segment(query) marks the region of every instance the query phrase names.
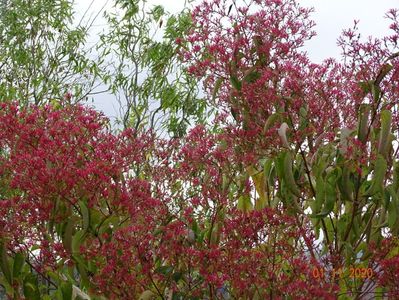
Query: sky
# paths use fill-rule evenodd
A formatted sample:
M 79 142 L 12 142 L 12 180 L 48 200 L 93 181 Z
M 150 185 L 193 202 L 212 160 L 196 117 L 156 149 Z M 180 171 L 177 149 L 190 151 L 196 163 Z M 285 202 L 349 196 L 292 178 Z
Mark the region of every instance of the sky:
M 299 3 L 306 7 L 314 7 L 313 19 L 315 20 L 317 36 L 306 45 L 308 53 L 313 61 L 320 62 L 324 59 L 330 57 L 339 57 L 340 53 L 340 49 L 336 46 L 336 41 L 343 29 L 352 28 L 354 20 L 359 20 L 359 29 L 363 37 L 373 36 L 376 37 L 381 37 L 389 33 L 389 21 L 384 18 L 385 13 L 392 8 L 399 8 L 399 0 L 382 0 L 378 1 L 374 0 L 303 0 Z
M 298 0 L 301 5 L 305 7 L 314 7 L 315 11 L 311 17 L 316 23 L 315 31 L 317 35 L 305 45 L 305 49 L 308 53 L 311 60 L 318 63 L 329 57 L 339 58 L 340 54 L 340 50 L 336 44 L 337 39 L 340 35 L 343 29 L 347 29 L 353 27 L 354 20 L 360 21 L 358 25 L 360 32 L 364 38 L 370 36 L 381 37 L 389 33 L 389 21 L 384 18 L 385 13 L 391 8 L 399 8 L 399 0 L 382 0 L 378 1 L 374 0 Z M 117 114 L 117 102 L 109 95 L 99 95 L 94 100 L 94 104 L 96 108 L 101 110 L 109 117 L 114 118 Z M 147 0 L 148 6 L 157 5 L 163 5 L 167 11 L 174 13 L 180 11 L 184 6 L 185 0 Z M 93 4 L 89 12 L 93 14 L 107 2 L 106 0 L 78 0 L 76 6 L 78 15 L 83 13 L 90 5 L 92 1 Z M 101 30 L 102 25 L 105 23 L 100 17 L 95 24 L 97 30 Z M 108 0 L 108 4 L 106 7 L 110 8 L 113 0 Z

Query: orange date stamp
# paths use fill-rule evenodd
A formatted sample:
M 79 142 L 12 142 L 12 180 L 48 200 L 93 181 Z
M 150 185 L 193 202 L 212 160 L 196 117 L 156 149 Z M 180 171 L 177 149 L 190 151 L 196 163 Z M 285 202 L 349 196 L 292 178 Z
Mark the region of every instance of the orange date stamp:
M 360 279 L 372 278 L 374 276 L 374 272 L 372 268 L 356 267 L 352 266 L 346 269 L 344 268 L 340 268 L 328 270 L 325 269 L 320 267 L 319 268 L 315 267 L 313 268 L 312 273 L 312 277 L 315 279 L 324 279 L 326 276 L 328 274 L 332 280 L 345 277 Z

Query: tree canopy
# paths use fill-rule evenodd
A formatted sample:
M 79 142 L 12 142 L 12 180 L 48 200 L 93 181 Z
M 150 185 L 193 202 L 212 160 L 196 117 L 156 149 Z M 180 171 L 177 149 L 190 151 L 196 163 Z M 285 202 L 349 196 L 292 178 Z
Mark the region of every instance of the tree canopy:
M 315 35 L 311 9 L 302 7 L 296 0 L 259 0 L 253 1 L 205 0 L 195 6 L 188 4 L 179 14 L 170 14 L 161 6 L 149 7 L 144 0 L 115 0 L 113 9 L 103 12 L 108 25 L 94 47 L 87 44 L 93 19 L 85 16 L 78 22 L 74 22 L 73 2 L 65 0 L 9 0 L 1 3 L 0 34 L 0 290 L 8 299 L 335 299 L 399 298 L 399 101 L 399 12 L 394 9 L 387 12 L 391 33 L 385 37 L 363 40 L 356 27 L 344 31 L 338 42 L 343 57 L 316 63 L 311 61 L 303 48 L 305 42 Z M 121 114 L 118 128 L 86 102 L 87 97 L 96 97 L 99 87 L 104 88 L 119 100 Z

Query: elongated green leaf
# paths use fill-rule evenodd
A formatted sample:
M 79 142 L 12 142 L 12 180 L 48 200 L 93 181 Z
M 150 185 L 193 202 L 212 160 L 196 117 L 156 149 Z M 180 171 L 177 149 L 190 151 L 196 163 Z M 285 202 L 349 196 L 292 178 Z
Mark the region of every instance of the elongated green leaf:
M 38 286 L 38 281 L 37 276 L 31 273 L 28 273 L 24 279 L 23 284 L 23 288 L 24 296 L 29 300 L 41 300 L 41 297 Z
M 263 167 L 263 171 L 266 181 L 268 181 L 270 176 L 271 176 L 271 172 L 273 167 L 273 160 L 271 159 L 267 159 L 264 164 Z
M 381 68 L 379 73 L 377 77 L 374 82 L 374 85 L 379 86 L 382 81 L 385 77 L 394 67 L 390 64 L 384 64 Z
M 241 195 L 238 200 L 237 209 L 238 209 L 244 212 L 248 212 L 248 211 L 252 210 L 253 206 L 252 201 L 251 203 L 250 195 L 248 194 L 243 194 L 245 195 Z
M 350 174 L 351 172 L 349 166 L 344 166 L 342 171 L 342 175 L 340 179 L 339 180 L 339 187 L 341 191 L 342 195 L 344 199 L 349 201 L 353 201 L 353 194 L 354 186 L 351 180 Z
M 236 90 L 241 91 L 242 85 L 242 84 L 236 76 L 232 75 L 231 74 L 230 80 L 232 85 Z
M 83 201 L 79 201 L 79 204 L 83 220 L 83 228 L 86 232 L 87 231 L 90 225 L 90 217 L 89 210 L 85 202 Z
M 210 244 L 213 245 L 218 245 L 220 241 L 220 227 L 218 222 L 216 222 L 213 226 L 210 235 Z
M 72 283 L 68 282 L 64 282 L 61 286 L 62 298 L 64 300 L 72 300 L 72 294 L 73 290 L 72 287 Z
M 316 192 L 316 196 L 313 204 L 311 208 L 312 208 L 312 214 L 314 215 L 318 214 L 321 210 L 325 202 L 326 197 L 325 184 L 324 180 L 321 175 L 316 178 L 316 184 L 315 188 Z
M 160 274 L 167 275 L 171 274 L 171 272 L 172 272 L 174 268 L 171 266 L 161 266 L 157 268 L 156 267 L 155 272 Z
M 6 249 L 4 242 L 0 241 L 0 268 L 6 279 L 8 283 L 12 286 L 13 279 L 13 275 L 11 271 L 9 259 L 8 260 Z
M 266 133 L 280 118 L 280 114 L 276 113 L 274 113 L 268 117 L 266 121 L 263 129 L 263 133 Z
M 387 212 L 388 210 L 388 225 L 390 229 L 394 232 L 398 232 L 399 230 L 398 226 L 397 226 L 399 222 L 399 198 L 396 191 L 395 190 L 393 185 L 388 185 L 387 190 L 390 195 L 390 203 L 389 201 Z
M 212 96 L 212 100 L 213 102 L 216 98 L 218 94 L 220 89 L 223 82 L 223 77 L 222 79 L 221 77 L 216 80 Z
M 362 81 L 358 83 L 360 84 L 359 85 L 361 89 L 362 90 L 364 95 L 367 95 L 371 90 L 371 88 L 374 83 L 371 81 Z
M 252 166 L 252 165 L 246 167 L 246 169 L 249 175 L 254 183 L 256 192 L 259 196 L 259 197 L 255 203 L 255 209 L 261 209 L 265 207 L 266 205 L 267 192 L 266 189 L 266 182 L 264 174 L 264 172 L 259 171 Z
M 341 175 L 341 171 L 338 167 L 332 171 L 327 175 L 325 187 L 325 200 L 323 208 L 321 212 L 312 216 L 320 218 L 325 217 L 330 214 L 333 210 L 335 206 L 337 199 L 337 182 Z
M 392 185 L 395 192 L 398 193 L 399 187 L 399 161 L 395 161 L 393 164 L 393 180 Z
M 86 288 L 90 287 L 90 281 L 87 273 L 87 269 L 85 265 L 81 263 L 77 263 L 77 268 L 80 275 L 81 281 L 81 286 L 82 286 Z
M 19 277 L 20 274 L 23 267 L 25 263 L 25 257 L 23 253 L 21 252 L 19 252 L 15 254 L 13 264 L 13 277 L 15 278 Z
M 373 83 L 372 85 L 371 83 L 371 93 L 373 97 L 373 99 L 376 103 L 380 98 L 381 92 L 381 88 L 377 85 Z
M 338 234 L 338 236 L 342 239 L 340 240 L 344 240 L 345 232 L 346 234 L 347 227 L 350 221 L 350 215 L 346 214 L 343 214 L 339 219 L 336 225 L 337 230 Z
M 73 217 L 70 217 L 65 226 L 65 231 L 64 229 L 63 237 L 62 241 L 65 248 L 69 253 L 72 253 L 72 241 L 74 226 L 75 222 Z
M 383 188 L 383 184 L 385 176 L 387 169 L 387 163 L 383 156 L 379 154 L 375 163 L 374 170 L 373 178 L 370 186 L 366 191 L 366 196 L 372 196 L 379 192 L 381 192 Z
M 348 128 L 343 128 L 341 129 L 340 140 L 340 145 L 339 149 L 342 154 L 344 154 L 347 152 L 348 144 L 348 139 L 351 135 L 353 131 L 354 130 L 352 130 Z
M 112 226 L 119 223 L 119 219 L 118 216 L 114 215 L 112 215 L 107 217 L 106 216 L 105 220 L 99 221 L 99 222 L 101 225 L 99 229 L 98 230 L 99 234 L 103 234 L 105 232 L 110 230 Z
M 363 232 L 363 227 L 362 220 L 360 215 L 356 215 L 354 219 L 354 222 L 352 227 L 352 231 L 354 238 L 354 240 L 358 240 L 358 239 L 360 236 L 361 232 Z
M 284 156 L 283 165 L 284 170 L 283 173 L 283 178 L 287 185 L 287 187 L 295 196 L 300 197 L 301 197 L 301 193 L 297 185 L 293 174 L 291 153 L 290 152 L 286 152 Z
M 84 241 L 84 237 L 86 233 L 84 230 L 79 230 L 73 235 L 72 242 L 72 253 L 75 254 L 79 254 L 80 252 L 80 247 L 83 241 Z
M 222 180 L 222 191 L 227 191 L 229 184 L 229 178 L 224 174 L 223 173 Z
M 359 110 L 359 116 L 358 135 L 358 139 L 363 143 L 365 143 L 368 129 L 368 122 L 370 111 L 370 105 L 366 104 L 361 104 Z
M 261 76 L 261 74 L 255 69 L 251 69 L 253 70 L 249 70 L 249 71 L 244 77 L 244 81 L 249 82 L 247 83 L 252 83 L 259 79 Z
M 392 119 L 392 115 L 391 111 L 387 110 L 385 110 L 381 112 L 381 128 L 379 141 L 378 148 L 378 152 L 385 157 L 386 157 L 389 147 L 390 142 L 391 142 L 390 138 L 391 128 Z

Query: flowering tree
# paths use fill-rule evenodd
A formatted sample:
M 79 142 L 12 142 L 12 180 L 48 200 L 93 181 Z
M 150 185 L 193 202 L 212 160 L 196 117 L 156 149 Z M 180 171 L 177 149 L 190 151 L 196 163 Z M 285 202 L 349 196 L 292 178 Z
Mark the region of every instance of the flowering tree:
M 230 190 L 230 183 L 226 182 L 228 167 L 232 162 L 229 158 L 230 149 L 217 147 L 216 135 L 208 135 L 202 127 L 195 128 L 186 140 L 173 143 L 155 139 L 149 132 L 144 136 L 128 130 L 117 136 L 110 134 L 104 127 L 104 120 L 93 111 L 77 106 L 68 106 L 62 109 L 30 107 L 22 109 L 14 103 L 2 105 L 0 119 L 3 151 L 1 164 L 2 184 L 1 220 L 2 229 L 2 282 L 11 298 L 20 299 L 22 294 L 29 299 L 38 299 L 52 293 L 64 299 L 83 290 L 94 297 L 101 295 L 111 298 L 126 299 L 151 296 L 219 297 L 224 294 L 246 297 L 263 297 L 288 293 L 299 296 L 314 295 L 326 295 L 334 288 L 324 281 L 312 282 L 311 266 L 318 263 L 307 255 L 303 246 L 295 240 L 298 235 L 311 238 L 307 226 L 297 229 L 293 218 L 269 209 L 245 213 L 237 209 L 234 199 L 236 193 Z M 40 282 L 47 283 L 46 289 Z
M 182 53 L 187 60 L 192 62 L 191 73 L 203 77 L 208 94 L 232 116 L 223 119 L 227 131 L 237 139 L 236 147 L 246 155 L 240 160 L 246 168 L 246 174 L 251 177 L 257 192 L 254 208 L 271 207 L 282 209 L 296 218 L 298 226 L 308 219 L 312 222 L 315 235 L 321 241 L 319 257 L 325 264 L 325 269 L 341 287 L 341 292 L 360 297 L 377 287 L 372 281 L 350 275 L 350 269 L 373 267 L 376 274 L 382 273 L 380 264 L 374 265 L 369 248 L 371 242 L 379 245 L 385 239 L 398 233 L 397 171 L 397 147 L 393 147 L 398 137 L 398 111 L 397 94 L 398 70 L 397 47 L 398 31 L 397 10 L 388 11 L 387 17 L 392 20 L 394 35 L 362 43 L 355 29 L 345 31 L 339 41 L 343 51 L 342 63 L 329 58 L 320 65 L 311 63 L 301 48 L 304 42 L 315 34 L 311 30 L 313 22 L 308 19 L 310 11 L 301 7 L 294 1 L 252 1 L 244 7 L 224 1 L 205 1 L 193 11 L 194 27 L 188 39 L 191 45 L 190 51 Z M 248 211 L 252 204 L 247 197 L 241 205 Z M 390 254 L 397 253 L 397 247 L 393 242 Z M 337 270 L 345 274 L 336 276 Z
M 399 178 L 397 150 L 398 130 L 398 67 L 396 10 L 388 12 L 395 34 L 380 40 L 361 42 L 354 30 L 345 31 L 340 41 L 344 54 L 342 62 L 329 59 L 321 64 L 311 63 L 301 48 L 305 41 L 313 36 L 310 10 L 302 8 L 294 0 L 257 0 L 243 6 L 221 0 L 203 1 L 192 13 L 193 26 L 187 36 L 177 39 L 183 64 L 190 64 L 189 71 L 203 80 L 210 104 L 219 108 L 219 113 L 209 126 L 196 125 L 186 137 L 165 140 L 152 131 L 126 129 L 117 135 L 109 130 L 106 119 L 91 109 L 66 103 L 60 106 L 21 106 L 15 102 L 0 106 L 1 179 L 0 224 L 0 281 L 9 299 L 205 299 L 280 299 L 284 297 L 299 299 L 335 299 L 338 295 L 358 299 L 370 294 L 398 297 L 399 246 L 398 241 Z

